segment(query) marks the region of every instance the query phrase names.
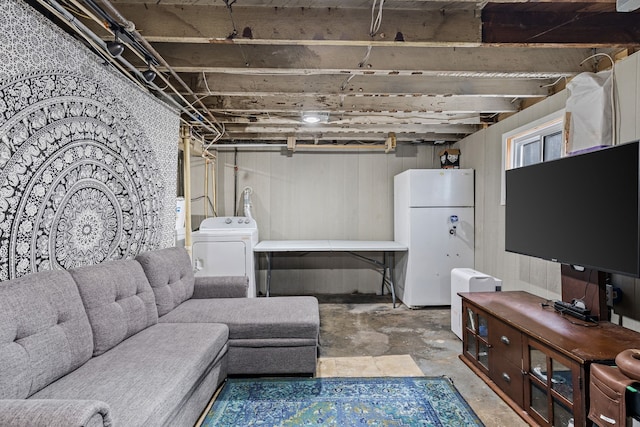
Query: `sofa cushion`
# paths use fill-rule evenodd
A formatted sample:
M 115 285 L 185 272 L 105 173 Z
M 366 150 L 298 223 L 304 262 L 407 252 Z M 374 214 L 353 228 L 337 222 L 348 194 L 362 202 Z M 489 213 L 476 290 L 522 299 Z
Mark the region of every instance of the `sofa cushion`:
M 142 266 L 155 295 L 156 303 L 159 317 L 165 314 L 172 310 L 184 301 L 192 297 L 194 290 L 194 275 L 192 270 L 190 257 L 184 248 L 173 247 L 164 249 L 146 252 L 139 255 L 136 259 Z
M 41 272 L 0 283 L 0 399 L 18 399 L 25 398 L 77 368 L 90 359 L 93 348 L 91 328 L 76 286 L 68 272 L 59 270 Z
M 154 295 L 140 264 L 134 260 L 118 260 L 71 270 L 69 271 L 77 285 L 93 331 L 94 341 L 93 355 L 100 355 L 134 334 L 156 323 L 158 318 Z
M 107 402 L 115 426 L 151 426 L 172 425 L 171 421 L 198 386 L 215 366 L 226 362 L 227 345 L 228 329 L 224 324 L 156 324 L 129 338 L 102 355 L 91 359 L 83 366 L 40 391 L 32 397 L 38 399 L 87 399 Z M 222 377 L 226 377 L 226 369 Z
M 229 336 L 230 340 L 245 339 L 259 339 L 306 338 L 317 339 L 319 332 L 319 313 L 318 302 L 315 297 L 303 296 L 289 296 L 287 297 L 251 298 L 191 299 L 183 303 L 171 312 L 160 318 L 158 322 L 204 322 L 225 323 L 229 328 Z

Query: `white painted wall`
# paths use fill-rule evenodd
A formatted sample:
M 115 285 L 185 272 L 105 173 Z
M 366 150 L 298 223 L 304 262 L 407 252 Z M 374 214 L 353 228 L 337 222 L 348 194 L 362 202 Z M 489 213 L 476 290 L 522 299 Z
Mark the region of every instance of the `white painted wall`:
M 440 167 L 436 153 L 440 148 L 426 145 L 416 146 L 399 145 L 395 153 L 352 151 L 298 151 L 290 155 L 280 150 L 239 150 L 237 154 L 229 150 L 218 152 L 217 165 L 218 215 L 223 216 L 242 214 L 242 189 L 248 185 L 253 189 L 252 211 L 257 221 L 261 240 L 306 239 L 393 240 L 393 176 L 407 169 Z M 290 254 L 276 258 L 272 275 L 272 292 L 277 294 L 358 293 L 380 293 L 382 276 L 368 266 L 348 255 L 330 254 Z M 192 191 L 194 196 L 203 194 L 202 175 L 193 178 Z M 264 260 L 262 258 L 258 281 L 261 291 L 265 290 Z M 194 175 L 203 170 L 195 161 Z M 235 184 L 236 158 L 237 162 L 237 185 Z M 194 211 L 201 209 L 199 202 Z
M 475 265 L 477 270 L 503 279 L 503 290 L 525 290 L 548 299 L 559 299 L 561 295 L 560 265 L 535 258 L 509 253 L 504 250 L 505 211 L 504 206 L 500 204 L 500 188 L 502 153 L 502 134 L 512 130 L 564 108 L 567 95 L 566 90 L 555 95 L 459 142 L 459 146 L 462 151 L 461 167 L 476 169 L 476 250 Z M 618 142 L 622 143 L 640 139 L 640 121 L 637 117 L 640 113 L 640 52 L 616 64 L 616 94 L 618 101 Z M 615 308 L 617 312 L 635 319 L 640 319 L 640 293 L 636 296 L 635 290 L 640 285 L 640 281 L 620 276 L 614 276 L 614 284 L 621 287 L 625 295 L 623 302 Z M 625 318 L 626 326 L 635 325 L 633 320 Z

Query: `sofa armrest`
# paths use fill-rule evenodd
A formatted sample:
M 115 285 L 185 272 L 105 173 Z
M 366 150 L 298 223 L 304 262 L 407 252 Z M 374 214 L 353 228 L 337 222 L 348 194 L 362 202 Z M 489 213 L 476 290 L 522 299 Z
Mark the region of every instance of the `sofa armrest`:
M 204 276 L 195 278 L 193 298 L 199 299 L 212 298 L 230 298 L 247 297 L 249 279 L 245 276 Z
M 98 426 L 108 427 L 112 425 L 109 407 L 105 402 L 94 400 L 68 400 L 46 399 L 0 399 L 0 425 L 14 427 L 67 426 L 71 427 Z

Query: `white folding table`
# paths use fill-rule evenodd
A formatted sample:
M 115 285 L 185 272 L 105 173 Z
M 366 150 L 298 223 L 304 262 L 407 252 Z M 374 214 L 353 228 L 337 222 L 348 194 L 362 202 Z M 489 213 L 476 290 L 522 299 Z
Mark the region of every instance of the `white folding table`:
M 345 252 L 378 268 L 382 268 L 382 293 L 384 293 L 384 288 L 386 284 L 391 292 L 394 309 L 396 304 L 395 289 L 393 279 L 393 268 L 395 252 L 403 252 L 408 250 L 407 246 L 393 241 L 372 241 L 350 240 L 268 240 L 259 242 L 254 248 L 254 253 L 264 253 L 267 261 L 267 271 L 266 296 L 270 296 L 271 272 L 272 260 L 274 253 L 281 252 Z M 382 252 L 383 258 L 382 263 L 378 260 L 362 255 L 361 252 Z

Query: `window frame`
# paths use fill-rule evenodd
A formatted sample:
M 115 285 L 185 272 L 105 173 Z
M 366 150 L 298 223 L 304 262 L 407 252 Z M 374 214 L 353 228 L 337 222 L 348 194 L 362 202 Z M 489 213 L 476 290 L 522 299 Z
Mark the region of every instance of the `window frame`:
M 566 139 L 565 110 L 563 109 L 537 120 L 515 129 L 502 135 L 501 191 L 500 204 L 505 206 L 506 200 L 506 185 L 505 181 L 506 171 L 521 165 L 517 158 L 520 153 L 519 148 L 529 143 L 539 141 L 540 143 L 540 157 L 544 162 L 544 137 L 561 132 L 562 145 L 560 157 L 566 156 Z

